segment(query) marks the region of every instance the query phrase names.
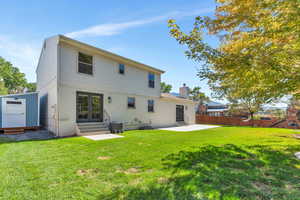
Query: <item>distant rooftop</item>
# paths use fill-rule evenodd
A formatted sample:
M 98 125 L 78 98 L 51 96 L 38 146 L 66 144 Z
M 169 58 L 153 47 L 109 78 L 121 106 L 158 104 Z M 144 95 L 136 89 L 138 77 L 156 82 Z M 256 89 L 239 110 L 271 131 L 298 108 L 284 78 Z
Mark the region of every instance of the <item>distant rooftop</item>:
M 180 97 L 180 94 L 175 92 L 171 92 L 170 94 L 177 97 Z
M 204 103 L 208 106 L 215 107 L 219 107 L 226 106 L 226 105 L 219 102 L 211 101 L 209 101 Z M 182 98 L 179 93 L 173 92 L 170 93 L 170 94 L 176 97 L 181 98 Z
M 191 103 L 195 101 L 193 101 L 185 98 L 179 97 L 181 96 L 176 96 L 171 93 L 161 93 L 161 98 L 165 99 L 176 100 L 176 101 L 189 102 Z
M 211 101 L 205 103 L 207 104 L 205 105 L 210 106 L 226 106 L 226 105 L 219 102 Z

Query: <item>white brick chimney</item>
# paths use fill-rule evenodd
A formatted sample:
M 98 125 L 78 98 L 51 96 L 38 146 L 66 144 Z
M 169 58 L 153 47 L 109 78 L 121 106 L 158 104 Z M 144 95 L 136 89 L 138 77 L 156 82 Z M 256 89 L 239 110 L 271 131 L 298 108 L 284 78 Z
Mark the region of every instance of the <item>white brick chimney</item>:
M 179 91 L 180 97 L 188 99 L 189 97 L 190 92 L 190 88 L 186 86 L 185 82 L 182 87 L 179 88 Z

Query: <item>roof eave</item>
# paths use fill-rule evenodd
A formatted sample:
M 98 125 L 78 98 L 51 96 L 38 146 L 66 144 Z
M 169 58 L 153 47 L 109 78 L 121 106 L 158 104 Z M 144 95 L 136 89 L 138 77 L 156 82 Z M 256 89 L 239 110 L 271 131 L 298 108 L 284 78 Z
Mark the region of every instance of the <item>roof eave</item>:
M 167 97 L 161 96 L 160 99 L 164 101 L 171 101 L 175 102 L 188 103 L 196 105 L 198 103 L 191 100 L 178 98 Z

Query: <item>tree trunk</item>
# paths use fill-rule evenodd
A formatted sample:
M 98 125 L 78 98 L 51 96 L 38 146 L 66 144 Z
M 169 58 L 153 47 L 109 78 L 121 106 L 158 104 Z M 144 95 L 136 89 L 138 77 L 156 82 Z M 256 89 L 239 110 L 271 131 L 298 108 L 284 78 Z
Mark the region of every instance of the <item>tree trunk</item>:
M 254 113 L 252 112 L 250 112 L 250 118 L 252 127 L 254 127 Z

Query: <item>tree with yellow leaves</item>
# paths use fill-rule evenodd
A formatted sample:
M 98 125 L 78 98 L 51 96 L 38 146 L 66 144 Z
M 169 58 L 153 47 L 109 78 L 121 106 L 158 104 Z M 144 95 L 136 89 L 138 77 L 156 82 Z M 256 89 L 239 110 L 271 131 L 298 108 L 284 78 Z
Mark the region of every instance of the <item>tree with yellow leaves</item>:
M 207 79 L 210 86 L 217 97 L 257 103 L 258 104 L 268 103 L 287 94 L 300 94 L 300 0 L 216 0 L 217 4 L 214 17 L 208 17 L 202 16 L 196 17 L 193 29 L 189 34 L 182 32 L 175 20 L 169 20 L 170 33 L 179 43 L 188 47 L 186 54 L 189 58 L 200 62 L 198 76 L 202 79 Z M 218 48 L 213 48 L 204 41 L 203 36 L 205 34 L 213 35 L 220 39 L 220 44 Z

